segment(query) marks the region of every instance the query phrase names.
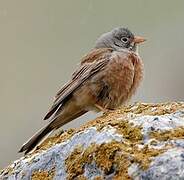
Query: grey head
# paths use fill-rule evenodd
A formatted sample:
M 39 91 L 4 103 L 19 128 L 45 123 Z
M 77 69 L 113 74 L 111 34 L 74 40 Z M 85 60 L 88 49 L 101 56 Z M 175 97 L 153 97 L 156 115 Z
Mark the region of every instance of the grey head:
M 117 50 L 125 49 L 130 51 L 134 51 L 135 53 L 137 46 L 137 44 L 144 42 L 145 40 L 143 37 L 135 36 L 129 29 L 121 27 L 118 27 L 109 32 L 105 33 L 98 38 L 96 42 L 95 48 L 113 48 L 111 49 L 119 51 Z

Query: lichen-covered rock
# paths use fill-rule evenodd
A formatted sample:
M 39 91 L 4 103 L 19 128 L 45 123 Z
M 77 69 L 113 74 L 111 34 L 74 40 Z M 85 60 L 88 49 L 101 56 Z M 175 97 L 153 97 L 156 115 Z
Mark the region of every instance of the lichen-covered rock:
M 70 130 L 46 139 L 41 145 L 37 147 L 35 151 L 14 162 L 14 163 L 0 172 L 0 179 L 17 180 L 21 179 L 25 180 L 34 179 L 38 180 L 41 179 L 47 180 L 54 179 L 58 180 L 73 179 L 105 179 L 109 180 L 114 179 L 120 180 L 129 179 L 133 179 L 137 180 L 142 179 L 158 180 L 163 179 L 184 179 L 184 103 L 173 103 L 151 104 L 137 103 L 131 106 L 123 107 L 113 112 L 110 112 L 86 124 L 78 129 Z

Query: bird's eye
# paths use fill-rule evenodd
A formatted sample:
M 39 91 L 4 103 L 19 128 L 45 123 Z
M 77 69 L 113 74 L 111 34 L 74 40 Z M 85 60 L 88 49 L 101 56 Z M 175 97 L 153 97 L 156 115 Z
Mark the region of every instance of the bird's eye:
M 127 43 L 128 42 L 128 38 L 126 37 L 122 37 L 121 40 L 122 42 Z

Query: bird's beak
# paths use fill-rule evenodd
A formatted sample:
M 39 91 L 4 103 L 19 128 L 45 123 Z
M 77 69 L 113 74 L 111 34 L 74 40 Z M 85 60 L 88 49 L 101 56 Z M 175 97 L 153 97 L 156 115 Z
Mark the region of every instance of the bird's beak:
M 135 36 L 133 42 L 137 44 L 142 43 L 145 41 L 146 41 L 146 39 L 140 36 Z

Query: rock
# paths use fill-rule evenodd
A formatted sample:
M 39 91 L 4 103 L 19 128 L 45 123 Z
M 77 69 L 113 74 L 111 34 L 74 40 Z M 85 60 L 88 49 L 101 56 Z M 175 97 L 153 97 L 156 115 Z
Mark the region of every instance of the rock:
M 156 180 L 177 179 L 184 179 L 184 103 L 168 103 L 154 104 L 136 103 L 136 104 L 120 108 L 113 112 L 110 112 L 86 124 L 78 129 L 69 130 L 61 134 L 58 134 L 48 138 L 32 152 L 26 155 L 1 171 L 0 175 L 0 179 L 17 180 L 21 179 L 25 180 L 54 179 L 58 180 L 71 179 L 108 179 L 106 180 L 115 179 L 120 180 L 129 179 L 133 179 L 137 180 L 142 179 Z

